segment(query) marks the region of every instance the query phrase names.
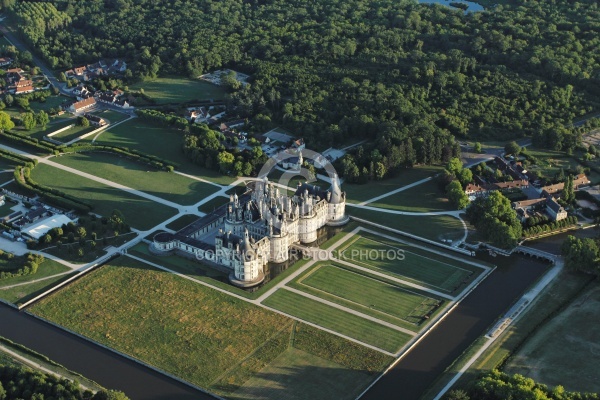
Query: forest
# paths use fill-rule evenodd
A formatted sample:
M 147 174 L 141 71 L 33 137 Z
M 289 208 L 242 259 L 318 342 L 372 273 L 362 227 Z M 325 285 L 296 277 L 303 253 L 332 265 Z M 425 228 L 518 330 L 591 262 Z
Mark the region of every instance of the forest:
M 516 374 L 511 376 L 497 370 L 493 370 L 483 375 L 470 383 L 466 390 L 452 390 L 443 398 L 446 400 L 505 400 L 509 399 L 530 400 L 595 400 L 599 399 L 598 394 L 590 393 L 569 392 L 565 390 L 563 386 L 558 386 L 551 388 L 543 384 L 536 382 L 532 379 Z
M 0 365 L 0 400 L 70 400 L 128 400 L 127 396 L 121 392 L 115 391 L 101 391 L 94 393 L 88 390 L 83 390 L 78 383 L 65 379 L 55 377 L 55 376 L 38 372 L 25 367 L 10 365 Z
M 412 163 L 414 159 L 397 155 L 410 137 L 416 154 L 429 153 L 427 146 L 451 143 L 453 138 L 506 140 L 523 136 L 533 136 L 535 144 L 559 150 L 575 149 L 579 133 L 569 125 L 574 119 L 599 108 L 600 100 L 600 9 L 597 0 L 510 0 L 484 12 L 466 13 L 459 9 L 418 3 L 413 0 L 318 0 L 162 0 L 25 1 L 3 0 L 4 6 L 9 6 L 25 39 L 56 70 L 105 57 L 125 57 L 131 69 L 130 80 L 141 80 L 168 74 L 194 76 L 227 66 L 252 75 L 251 84 L 230 93 L 230 103 L 242 117 L 266 116 L 304 137 L 317 149 L 369 139 L 363 154 L 377 150 L 386 171 L 392 173 Z M 370 173 L 368 163 L 358 157 L 351 158 L 362 174 Z M 429 163 L 434 160 L 419 158 L 416 162 Z

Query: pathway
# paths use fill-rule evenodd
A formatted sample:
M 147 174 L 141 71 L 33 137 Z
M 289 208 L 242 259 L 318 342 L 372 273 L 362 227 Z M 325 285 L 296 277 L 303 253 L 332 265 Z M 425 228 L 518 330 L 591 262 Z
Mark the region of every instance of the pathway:
M 365 206 L 365 205 L 379 200 L 403 191 L 431 180 L 435 177 L 429 177 L 423 179 L 404 186 L 386 193 L 367 200 L 357 204 L 359 206 Z
M 412 331 L 387 322 L 376 318 L 366 314 L 362 313 L 341 305 L 310 294 L 294 288 L 292 287 L 285 286 L 284 289 L 292 292 L 315 301 L 322 303 L 333 308 L 335 308 L 373 322 L 404 333 L 414 337 L 418 334 Z
M 3 290 L 9 289 L 21 286 L 23 286 L 47 280 L 72 273 L 74 271 L 67 271 L 60 273 L 42 278 L 11 285 L 3 286 L 0 287 L 0 291 Z

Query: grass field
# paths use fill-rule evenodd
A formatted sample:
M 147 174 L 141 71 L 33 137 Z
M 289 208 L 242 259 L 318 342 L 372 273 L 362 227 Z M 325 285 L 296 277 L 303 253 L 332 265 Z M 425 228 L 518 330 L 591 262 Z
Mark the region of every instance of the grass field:
M 439 189 L 438 185 L 433 179 L 416 186 L 368 204 L 370 206 L 402 211 L 419 212 L 425 212 L 448 211 L 454 209 L 443 192 Z
M 112 124 L 114 124 L 122 121 L 130 117 L 129 116 L 129 115 L 117 111 L 109 110 L 105 110 L 101 112 L 95 112 L 94 115 L 96 115 L 108 120 Z
M 290 346 L 339 364 L 333 379 L 342 381 L 342 376 L 360 369 L 372 378 L 390 362 L 391 358 L 329 334 L 311 331 L 285 317 L 168 273 L 150 268 L 128 257 L 120 257 L 33 306 L 32 312 L 124 353 L 135 357 L 195 384 L 223 395 L 233 393 L 249 379 L 266 367 Z M 290 373 L 290 378 L 270 376 L 282 390 L 306 384 L 306 390 L 318 392 L 320 383 L 299 381 L 302 375 Z M 324 363 L 319 360 L 308 360 L 304 366 L 308 370 Z M 349 389 L 337 384 L 336 390 L 344 394 Z
M 333 264 L 318 265 L 300 277 L 296 278 L 292 286 L 309 293 L 385 321 L 414 330 L 431 316 L 445 302 L 418 292 L 414 289 L 391 283 L 347 269 L 342 266 L 332 263 Z
M 457 291 L 467 281 L 475 275 L 472 269 L 455 265 L 459 262 L 450 263 L 434 258 L 434 254 L 416 253 L 417 248 L 397 242 L 383 241 L 379 237 L 367 235 L 359 237 L 343 247 L 345 260 L 360 266 L 398 276 L 432 288 L 450 293 Z M 376 254 L 385 254 L 389 251 L 395 252 L 403 251 L 404 256 L 403 260 L 385 256 L 380 256 Z
M 75 126 L 57 134 L 51 138 L 65 143 L 85 134 L 91 132 L 97 128 L 93 126 L 84 127 L 84 126 L 75 125 Z M 51 125 L 51 130 L 46 133 L 51 133 L 59 129 L 56 125 Z M 75 123 L 74 119 L 66 122 L 68 123 L 55 124 L 58 125 L 64 125 L 64 126 Z
M 590 321 L 597 321 L 600 316 L 600 288 L 597 284 L 593 284 L 565 309 L 555 316 L 529 339 L 510 360 L 504 371 L 511 374 L 518 373 L 550 386 L 562 385 L 570 391 L 592 392 L 596 393 L 600 392 L 600 371 L 598 367 L 600 363 L 600 326 Z
M 200 218 L 198 215 L 190 214 L 184 214 L 184 215 L 166 225 L 166 228 L 171 229 L 177 231 L 188 225 L 193 222 Z
M 195 100 L 219 100 L 224 98 L 225 92 L 222 88 L 204 81 L 179 77 L 164 77 L 151 80 L 148 80 L 129 86 L 130 90 L 138 90 L 143 89 L 145 94 L 155 100 L 158 104 L 173 103 L 178 103 Z
M 12 131 L 22 134 L 41 140 L 45 136 L 62 128 L 64 128 L 75 123 L 75 120 L 66 120 L 60 122 L 49 124 L 44 127 L 38 126 L 30 130 L 26 130 L 21 127 L 15 127 Z M 79 126 L 75 126 L 53 137 L 54 139 L 62 141 L 68 141 L 64 139 L 71 136 L 75 137 L 85 133 L 85 130 L 91 130 L 90 126 L 86 128 Z
M 263 304 L 293 316 L 339 333 L 390 352 L 396 352 L 410 340 L 411 336 L 388 327 L 332 307 L 284 289 L 280 289 L 264 300 Z
M 95 152 L 97 153 L 75 153 L 53 158 L 52 160 L 59 163 L 144 192 L 183 205 L 190 205 L 195 203 L 218 190 L 218 187 L 177 174 L 159 170 L 139 162 L 134 161 L 112 154 Z
M 443 167 L 439 166 L 417 166 L 413 168 L 402 170 L 398 176 L 380 181 L 374 181 L 364 184 L 343 184 L 342 189 L 347 193 L 347 201 L 353 203 L 358 203 L 386 193 L 412 183 L 431 176 L 443 171 Z
M 1 206 L 0 207 L 0 218 L 3 217 L 7 216 L 14 212 L 14 211 L 10 208 L 15 207 L 15 203 L 9 202 L 5 202 L 5 204 Z
M 372 377 L 359 371 L 349 371 L 343 375 L 339 373 L 343 366 L 292 347 L 278 356 L 272 363 L 246 382 L 242 387 L 231 395 L 230 399 L 249 400 L 278 399 L 283 400 L 343 399 L 352 400 L 356 398 L 350 393 L 358 393 L 370 383 Z M 318 388 L 318 390 L 307 390 L 306 382 L 310 382 Z M 278 380 L 290 381 L 289 385 L 283 386 Z M 340 387 L 346 388 L 342 393 L 339 389 Z
M 350 216 L 354 216 L 371 222 L 432 240 L 437 241 L 444 239 L 458 240 L 463 238 L 464 232 L 464 227 L 459 219 L 448 215 L 425 215 L 421 216 L 401 215 L 371 210 L 361 209 L 347 206 L 346 211 Z
M 100 144 L 107 144 L 134 149 L 149 154 L 178 163 L 181 171 L 192 174 L 213 182 L 224 185 L 232 183 L 235 178 L 222 175 L 216 171 L 206 169 L 196 165 L 187 160 L 182 152 L 183 133 L 177 130 L 154 126 L 138 119 L 134 119 L 104 131 L 96 140 Z
M 66 272 L 71 269 L 51 259 L 47 259 L 40 265 L 37 273 L 32 275 L 22 276 L 0 280 L 0 298 L 16 304 L 24 301 L 43 291 L 42 289 L 49 287 L 58 281 L 65 279 L 66 275 L 62 275 L 37 282 L 32 282 L 33 281 L 45 278 Z M 31 283 L 11 288 L 6 287 L 27 282 Z
M 227 197 L 222 196 L 218 196 L 214 198 L 205 203 L 198 207 L 199 211 L 206 213 L 210 213 L 212 212 L 217 208 L 229 202 L 229 198 Z
M 110 216 L 116 208 L 124 214 L 126 223 L 138 229 L 146 230 L 174 215 L 176 210 L 129 193 L 65 171 L 40 163 L 31 173 L 32 179 L 40 184 L 52 187 L 79 198 L 94 205 L 94 212 L 104 216 Z

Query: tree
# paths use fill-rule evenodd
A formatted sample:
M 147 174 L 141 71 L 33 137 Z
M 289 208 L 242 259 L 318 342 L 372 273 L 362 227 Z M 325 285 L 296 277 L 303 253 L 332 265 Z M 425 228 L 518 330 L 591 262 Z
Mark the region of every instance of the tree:
M 569 175 L 565 183 L 563 191 L 561 196 L 562 200 L 568 204 L 571 204 L 575 202 L 575 196 L 574 189 L 573 176 Z
M 36 121 L 33 113 L 29 112 L 21 114 L 21 119 L 24 129 L 29 130 L 33 129 L 36 125 Z
M 84 116 L 80 116 L 79 118 L 78 116 L 78 125 L 84 127 L 89 127 L 89 120 L 85 117 Z
M 59 77 L 58 75 L 58 80 L 61 82 L 66 82 L 67 80 L 67 78 L 64 72 L 60 72 Z
M 382 180 L 385 176 L 386 172 L 386 168 L 385 165 L 381 162 L 376 162 L 375 167 L 374 176 L 376 180 Z
M 8 114 L 4 112 L 0 111 L 0 130 L 3 131 L 7 131 L 12 129 L 15 125 L 13 121 L 10 118 L 9 114 Z
M 457 177 L 457 178 L 463 186 L 464 188 L 468 184 L 473 181 L 473 175 L 471 170 L 467 168 L 463 168 L 460 172 Z
M 47 113 L 43 110 L 41 110 L 37 113 L 36 118 L 37 125 L 41 126 L 45 128 L 49 122 L 49 117 Z
M 77 229 L 77 235 L 81 238 L 85 238 L 87 234 L 86 229 L 82 226 Z
M 217 159 L 217 160 L 219 167 L 220 172 L 224 174 L 228 174 L 232 169 L 233 164 L 235 160 L 235 159 L 234 155 L 226 151 L 223 151 L 218 154 Z
M 584 238 L 582 239 L 569 235 L 561 247 L 561 253 L 564 258 L 566 268 L 578 271 L 592 272 L 596 274 L 600 273 L 598 258 L 600 254 L 600 250 L 595 240 L 590 238 Z
M 449 172 L 455 176 L 459 176 L 457 175 L 462 171 L 463 167 L 462 161 L 458 158 L 456 157 L 452 157 L 454 158 L 451 158 L 446 167 L 446 168 Z
M 521 151 L 521 147 L 514 141 L 511 142 L 506 144 L 504 150 L 505 148 L 505 153 L 508 155 L 513 155 L 518 156 Z
M 514 210 L 512 209 L 510 200 L 498 191 L 494 191 L 486 197 L 479 197 L 472 202 L 466 213 L 469 220 L 477 229 L 478 232 L 484 239 L 489 241 L 496 246 L 504 248 L 510 248 L 515 246 L 522 235 L 522 226 Z
M 6 398 L 6 392 L 1 382 L 0 383 L 0 400 L 5 400 Z
M 482 153 L 482 147 L 480 142 L 476 142 L 473 147 L 473 151 L 476 153 Z
M 464 209 L 469 203 L 469 200 L 460 183 L 455 180 L 450 183 L 446 188 L 446 192 L 449 200 L 454 207 L 458 210 Z
M 8 107 L 11 107 L 13 104 L 14 103 L 14 99 L 12 95 L 10 94 L 6 94 L 4 100 L 4 101 Z
M 458 390 L 453 390 L 449 391 L 447 395 L 445 396 L 445 400 L 470 400 L 468 393 L 463 390 L 457 389 Z

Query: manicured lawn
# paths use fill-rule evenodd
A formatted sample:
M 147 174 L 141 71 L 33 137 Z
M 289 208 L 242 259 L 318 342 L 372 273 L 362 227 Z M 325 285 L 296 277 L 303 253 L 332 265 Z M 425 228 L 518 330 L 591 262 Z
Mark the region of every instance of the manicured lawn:
M 14 212 L 11 208 L 15 206 L 16 204 L 9 201 L 6 201 L 4 205 L 0 206 L 0 217 L 4 217 L 9 215 Z M 1 174 L 0 176 L 1 178 Z
M 178 103 L 195 100 L 219 100 L 224 98 L 225 92 L 222 88 L 204 81 L 179 77 L 164 77 L 145 81 L 129 86 L 130 90 L 138 90 L 143 89 L 145 94 L 155 100 L 158 104 L 173 103 Z
M 53 136 L 51 138 L 65 143 L 85 134 L 91 132 L 97 128 L 93 126 L 84 127 L 79 125 L 75 125 L 75 126 L 59 133 Z M 70 120 L 65 124 L 57 124 L 51 126 L 51 130 L 46 133 L 51 133 L 59 129 L 58 125 L 67 125 L 72 124 L 77 122 L 74 120 Z
M 156 270 L 127 257 L 120 257 L 70 285 L 32 307 L 32 312 L 108 346 L 221 395 L 230 395 L 250 378 L 265 368 L 290 346 L 339 364 L 338 373 L 344 374 L 354 370 L 365 370 L 372 377 L 390 362 L 390 358 L 331 335 L 309 330 L 299 333 L 303 326 L 288 318 L 166 272 Z M 304 384 L 316 391 L 321 382 L 304 382 L 293 376 L 289 379 L 274 376 L 282 390 Z M 322 361 L 310 360 L 317 368 Z M 355 390 L 339 387 L 340 391 Z M 330 348 L 337 354 L 330 354 Z
M 159 170 L 139 162 L 133 161 L 127 158 L 107 153 L 93 152 L 95 153 L 75 153 L 53 158 L 52 160 L 59 163 L 76 169 L 144 192 L 179 204 L 186 205 L 194 204 L 209 195 L 217 191 L 218 187 L 177 174 Z
M 219 184 L 225 185 L 229 184 L 235 180 L 235 178 L 222 175 L 216 171 L 211 170 L 198 166 L 187 160 L 182 151 L 183 135 L 182 131 L 155 126 L 137 119 L 133 119 L 108 130 L 103 132 L 96 141 L 101 144 L 107 144 L 134 149 L 149 154 L 177 163 L 179 170 Z
M 413 247 L 402 243 L 389 241 L 383 242 L 375 236 L 369 237 L 360 237 L 347 246 L 342 247 L 345 260 L 354 264 L 371 269 L 393 274 L 435 289 L 451 293 L 456 291 L 464 282 L 475 274 L 472 270 L 441 261 L 427 255 L 415 253 Z M 404 259 L 390 257 L 386 255 L 389 250 L 393 253 L 402 252 Z
M 32 179 L 40 184 L 55 188 L 66 193 L 77 197 L 94 205 L 94 212 L 104 216 L 110 216 L 115 209 L 119 210 L 124 214 L 126 223 L 138 229 L 146 230 L 176 214 L 176 210 L 161 204 L 142 198 L 119 189 L 107 186 L 103 184 L 41 163 L 31 173 Z
M 425 212 L 448 211 L 454 209 L 443 192 L 439 189 L 438 185 L 433 179 L 418 185 L 390 196 L 385 197 L 375 202 L 367 204 L 370 206 L 396 210 L 415 212 Z
M 76 122 L 75 120 L 66 120 L 58 123 L 50 124 L 50 123 L 44 127 L 38 126 L 30 130 L 26 130 L 21 127 L 16 127 L 12 130 L 17 133 L 22 134 L 41 140 L 47 135 L 60 129 L 68 126 Z M 73 130 L 80 127 L 75 127 L 66 131 L 56 136 L 66 135 Z M 60 140 L 59 136 L 54 138 L 57 140 Z
M 341 365 L 321 358 L 301 350 L 290 348 L 278 356 L 274 361 L 248 381 L 229 398 L 249 400 L 277 399 L 284 400 L 316 400 L 342 399 L 352 400 L 356 397 L 351 393 L 361 393 L 373 378 L 359 371 L 345 371 Z M 280 380 L 288 380 L 292 383 L 287 386 L 285 393 L 282 393 Z
M 166 225 L 166 228 L 171 229 L 177 231 L 181 229 L 200 218 L 198 215 L 190 214 L 186 214 L 184 215 L 183 215 L 177 219 Z
M 442 305 L 443 301 L 420 293 L 414 289 L 397 284 L 392 283 L 354 271 L 337 264 L 336 263 L 318 265 L 294 281 L 291 286 L 366 314 L 400 326 L 415 330 Z
M 427 215 L 419 216 L 401 215 L 382 212 L 371 210 L 360 209 L 355 207 L 347 206 L 346 210 L 347 214 L 381 225 L 402 231 L 410 233 L 414 235 L 436 241 L 444 239 L 458 240 L 463 238 L 464 233 L 464 228 L 460 220 L 452 216 L 444 215 Z
M 410 336 L 406 334 L 346 312 L 329 306 L 322 303 L 284 289 L 280 289 L 264 300 L 263 304 L 303 320 L 340 333 L 390 352 L 396 352 L 410 340 Z
M 19 286 L 12 288 L 5 288 L 5 287 L 37 280 L 69 271 L 69 268 L 53 260 L 46 259 L 39 266 L 37 274 L 16 277 L 0 280 L 0 298 L 16 304 L 21 303 L 31 298 L 49 288 L 59 281 L 66 279 L 67 275 L 63 275 L 48 279 Z
M 206 213 L 210 213 L 212 212 L 217 208 L 229 202 L 229 198 L 227 197 L 222 196 L 218 196 L 214 198 L 205 203 L 198 207 L 199 211 Z
M 556 315 L 540 329 L 536 331 L 510 360 L 505 370 L 511 374 L 518 373 L 550 386 L 562 385 L 569 391 L 591 392 L 596 393 L 600 392 L 600 354 L 597 347 L 600 342 L 600 325 L 591 321 L 597 321 L 600 316 L 600 287 L 596 284 L 592 284 L 566 308 Z
M 442 171 L 444 167 L 438 166 L 419 166 L 401 171 L 398 176 L 380 181 L 374 181 L 364 184 L 356 184 L 342 183 L 342 190 L 346 191 L 347 197 L 347 201 L 353 203 L 358 203 L 386 193 L 404 186 L 434 175 Z
M 33 111 L 38 111 L 42 110 L 47 111 L 52 108 L 56 109 L 66 102 L 72 101 L 72 99 L 61 95 L 56 96 L 51 96 L 47 98 L 45 102 L 31 101 L 30 105 Z
M 101 112 L 95 112 L 94 115 L 96 115 L 108 120 L 112 124 L 114 124 L 129 118 L 129 115 L 117 111 L 109 110 L 105 110 Z

